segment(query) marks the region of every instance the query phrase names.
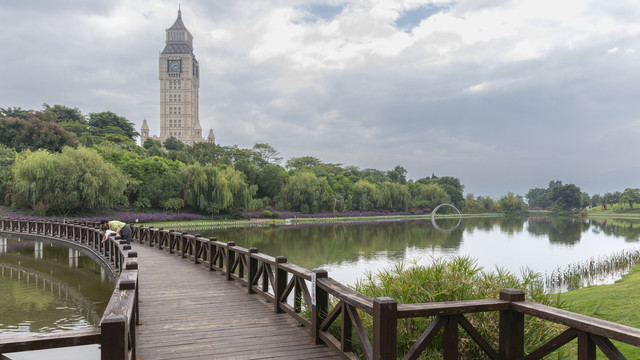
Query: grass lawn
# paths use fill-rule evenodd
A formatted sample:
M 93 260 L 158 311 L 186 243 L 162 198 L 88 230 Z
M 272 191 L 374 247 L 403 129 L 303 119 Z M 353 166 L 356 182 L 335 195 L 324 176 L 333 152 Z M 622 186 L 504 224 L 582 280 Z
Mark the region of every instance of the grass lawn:
M 633 268 L 632 271 L 614 284 L 594 286 L 563 293 L 561 296 L 563 300 L 567 301 L 568 306 L 567 310 L 633 327 L 640 328 L 640 265 Z M 629 359 L 640 359 L 640 347 L 614 342 L 621 352 Z M 606 359 L 605 355 L 599 352 L 598 359 Z

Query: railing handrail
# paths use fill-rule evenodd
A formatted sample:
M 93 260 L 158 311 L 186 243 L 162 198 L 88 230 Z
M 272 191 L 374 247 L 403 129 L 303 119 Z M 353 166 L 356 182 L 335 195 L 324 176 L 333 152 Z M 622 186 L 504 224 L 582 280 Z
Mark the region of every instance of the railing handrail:
M 102 243 L 103 234 L 98 231 L 98 224 L 89 222 L 61 222 L 44 219 L 0 218 L 0 232 L 59 241 L 89 253 L 100 259 L 115 285 L 113 293 L 97 328 L 81 330 L 71 330 L 45 334 L 17 335 L 0 339 L 0 354 L 19 351 L 36 350 L 92 344 L 101 344 L 101 359 L 127 360 L 135 359 L 135 326 L 138 321 L 138 294 L 137 253 L 118 236 L 110 236 L 107 242 Z

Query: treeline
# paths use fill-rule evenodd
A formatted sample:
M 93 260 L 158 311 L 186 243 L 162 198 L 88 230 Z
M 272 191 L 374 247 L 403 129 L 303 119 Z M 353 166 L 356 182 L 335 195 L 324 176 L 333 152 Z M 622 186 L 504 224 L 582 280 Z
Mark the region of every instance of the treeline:
M 4 197 L 4 204 L 20 208 L 29 208 L 39 214 L 65 214 L 117 204 L 142 208 L 197 211 L 211 214 L 226 213 L 236 214 L 249 210 L 261 211 L 265 209 L 296 211 L 307 213 L 365 211 L 425 211 L 443 203 L 451 203 L 466 212 L 498 212 L 503 199 L 497 202 L 489 197 L 463 196 L 464 186 L 459 179 L 451 176 L 428 176 L 415 181 L 406 179 L 406 169 L 399 165 L 391 170 L 363 169 L 354 166 L 326 163 L 311 155 L 287 160 L 284 165 L 278 151 L 267 143 L 257 144 L 250 149 L 199 142 L 189 147 L 174 137 L 167 139 L 164 143 L 148 138 L 141 148 L 134 143 L 138 134 L 130 121 L 109 111 L 83 115 L 79 109 L 58 105 L 51 106 L 44 104 L 42 110 L 26 110 L 19 108 L 0 108 L 0 184 Z
M 560 181 L 550 181 L 547 188 L 534 188 L 529 190 L 525 196 L 529 206 L 534 208 L 551 209 L 557 212 L 564 212 L 591 207 L 599 207 L 604 210 L 615 206 L 623 208 L 628 205 L 629 209 L 633 209 L 634 204 L 640 203 L 640 189 L 636 188 L 627 188 L 623 192 L 617 191 L 612 193 L 608 192 L 603 195 L 597 194 L 590 196 L 586 193 L 581 191 L 580 187 L 573 184 L 564 184 Z

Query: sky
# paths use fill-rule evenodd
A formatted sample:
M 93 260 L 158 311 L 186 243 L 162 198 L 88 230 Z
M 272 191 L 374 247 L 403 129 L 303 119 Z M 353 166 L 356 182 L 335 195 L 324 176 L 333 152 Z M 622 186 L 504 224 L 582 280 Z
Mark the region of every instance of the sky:
M 551 179 L 574 184 L 591 195 L 640 187 L 640 3 L 636 1 L 538 0 L 240 0 L 135 0 L 45 0 L 11 1 L 0 1 L 0 106 L 41 110 L 45 102 L 79 108 L 83 114 L 112 111 L 134 123 L 138 131 L 146 117 L 152 135 L 159 135 L 159 95 L 158 58 L 165 45 L 165 30 L 174 23 L 180 6 L 183 22 L 194 37 L 194 53 L 200 64 L 200 120 L 205 136 L 212 127 L 218 144 L 250 148 L 257 143 L 268 143 L 280 152 L 284 162 L 292 157 L 313 156 L 326 162 L 388 171 L 399 165 L 406 169 L 409 180 L 432 176 L 455 176 L 465 185 L 465 194 L 498 197 L 510 192 L 523 195 L 531 188 L 546 188 Z

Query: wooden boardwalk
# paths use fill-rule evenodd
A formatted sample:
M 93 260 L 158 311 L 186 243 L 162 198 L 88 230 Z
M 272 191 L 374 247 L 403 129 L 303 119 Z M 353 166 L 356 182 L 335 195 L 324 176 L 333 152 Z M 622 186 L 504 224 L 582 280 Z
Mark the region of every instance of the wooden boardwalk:
M 269 304 L 261 297 L 247 294 L 247 289 L 238 285 L 235 281 L 228 281 L 218 272 L 211 272 L 186 260 L 143 244 L 131 244 L 138 253 L 139 271 L 139 309 L 141 325 L 136 329 L 137 358 L 142 360 L 163 359 L 340 359 L 327 345 L 314 345 L 308 329 L 298 326 L 295 320 L 286 314 L 276 314 L 273 310 L 273 304 Z

